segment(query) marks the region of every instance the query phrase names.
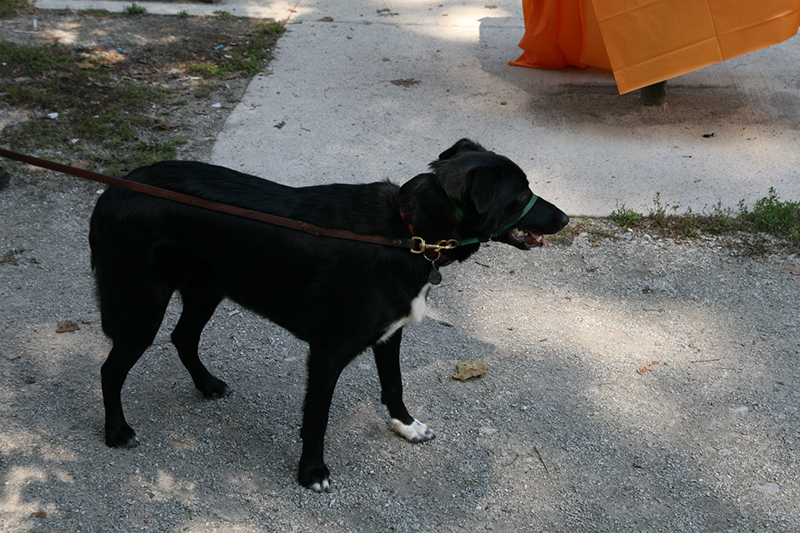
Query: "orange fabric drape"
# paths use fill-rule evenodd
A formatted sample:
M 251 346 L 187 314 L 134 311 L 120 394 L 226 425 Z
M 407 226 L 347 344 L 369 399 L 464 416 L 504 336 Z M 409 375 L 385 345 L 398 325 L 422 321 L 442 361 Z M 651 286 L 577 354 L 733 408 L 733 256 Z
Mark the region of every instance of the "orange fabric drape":
M 569 65 L 583 67 L 589 65 L 613 70 L 621 94 L 716 63 L 779 43 L 795 35 L 800 25 L 800 0 L 523 0 L 526 30 L 519 46 L 525 51 L 512 65 L 545 68 L 557 68 Z
M 523 0 L 523 8 L 525 24 L 525 33 L 519 45 L 523 50 L 523 54 L 510 65 L 543 68 L 561 68 L 568 65 L 580 67 L 593 66 L 610 69 L 611 65 L 607 56 L 591 0 Z

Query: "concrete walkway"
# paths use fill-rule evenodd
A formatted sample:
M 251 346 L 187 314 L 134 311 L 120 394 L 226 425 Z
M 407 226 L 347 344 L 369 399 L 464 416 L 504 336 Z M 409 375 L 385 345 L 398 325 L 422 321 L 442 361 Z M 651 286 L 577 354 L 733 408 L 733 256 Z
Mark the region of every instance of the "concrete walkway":
M 528 174 L 534 191 L 574 215 L 606 216 L 620 204 L 647 213 L 658 193 L 664 205 L 708 211 L 717 203 L 735 208 L 741 199 L 751 204 L 774 187 L 782 199 L 800 200 L 800 181 L 797 176 L 800 129 L 800 40 L 796 39 L 669 81 L 666 107 L 641 108 L 638 92 L 620 96 L 610 72 L 590 69 L 537 70 L 507 66 L 519 53 L 517 44 L 524 31 L 520 1 L 386 0 L 249 2 L 245 0 L 209 5 L 146 3 L 149 13 L 227 11 L 236 15 L 270 16 L 290 23 L 268 74 L 255 78 L 218 138 L 212 155 L 213 162 L 282 182 L 299 185 L 334 182 L 403 181 L 425 170 L 426 164 L 458 138 L 468 136 L 515 160 Z M 39 7 L 92 6 L 121 9 L 125 2 L 46 1 Z

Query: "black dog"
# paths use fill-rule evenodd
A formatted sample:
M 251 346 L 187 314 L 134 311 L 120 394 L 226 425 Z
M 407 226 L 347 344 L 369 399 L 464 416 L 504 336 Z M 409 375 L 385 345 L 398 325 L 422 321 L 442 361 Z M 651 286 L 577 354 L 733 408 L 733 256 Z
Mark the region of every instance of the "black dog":
M 132 171 L 128 179 L 324 227 L 395 238 L 420 237 L 429 243 L 453 239 L 459 245 L 441 253 L 412 254 L 408 249 L 317 236 L 111 187 L 99 199 L 91 218 L 90 242 L 104 329 L 114 345 L 102 369 L 106 443 L 113 447 L 135 447 L 138 437 L 124 419 L 120 395 L 125 377 L 155 337 L 172 294 L 179 290 L 184 308 L 170 339 L 198 389 L 206 396 L 222 396 L 230 391 L 227 384 L 210 374 L 197 356 L 200 333 L 225 296 L 275 322 L 309 344 L 308 379 L 301 436 L 304 444 L 299 464 L 299 483 L 316 491 L 330 491 L 329 471 L 323 460 L 323 444 L 334 387 L 344 367 L 368 346 L 373 348 L 382 390 L 382 402 L 387 406 L 394 430 L 413 443 L 434 438 L 433 431 L 410 415 L 403 403 L 399 353 L 403 325 L 423 319 L 428 289 L 441 279 L 437 268 L 450 262 L 464 260 L 490 238 L 525 250 L 543 245 L 543 235 L 559 232 L 568 222 L 568 216 L 551 204 L 532 195 L 524 172 L 511 161 L 464 138 L 431 163 L 432 172 L 418 175 L 400 187 L 389 182 L 355 185 L 339 184 L 293 188 L 220 167 L 194 162 L 164 162 Z

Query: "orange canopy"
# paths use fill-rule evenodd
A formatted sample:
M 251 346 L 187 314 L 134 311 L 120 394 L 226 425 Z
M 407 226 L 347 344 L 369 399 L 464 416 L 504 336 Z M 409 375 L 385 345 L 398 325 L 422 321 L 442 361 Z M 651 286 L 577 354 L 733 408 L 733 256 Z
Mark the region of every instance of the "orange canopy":
M 523 0 L 525 33 L 519 45 L 525 52 L 510 65 L 544 68 L 560 68 L 566 65 L 582 67 L 594 66 L 613 70 L 618 87 L 621 94 L 781 42 L 795 35 L 800 25 L 800 0 Z

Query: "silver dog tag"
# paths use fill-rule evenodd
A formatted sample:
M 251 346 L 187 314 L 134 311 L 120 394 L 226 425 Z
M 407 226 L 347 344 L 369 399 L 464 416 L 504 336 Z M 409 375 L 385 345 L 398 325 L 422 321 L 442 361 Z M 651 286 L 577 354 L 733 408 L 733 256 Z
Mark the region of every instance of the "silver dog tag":
M 429 283 L 433 285 L 438 285 L 442 280 L 442 275 L 436 267 L 432 265 L 431 271 L 429 272 L 428 279 Z

